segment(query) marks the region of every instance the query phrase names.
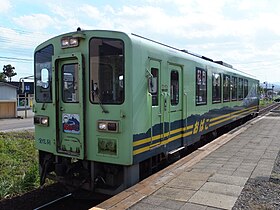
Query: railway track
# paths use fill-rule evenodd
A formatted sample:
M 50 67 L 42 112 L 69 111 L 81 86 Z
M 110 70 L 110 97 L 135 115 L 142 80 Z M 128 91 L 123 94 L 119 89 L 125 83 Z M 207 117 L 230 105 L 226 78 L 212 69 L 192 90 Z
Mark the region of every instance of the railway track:
M 62 202 L 63 202 L 63 200 L 69 199 L 70 196 L 72 196 L 72 193 L 68 193 L 70 194 L 67 194 L 61 197 L 47 203 L 34 209 L 34 210 L 38 210 L 49 209 L 53 206 L 51 205 L 57 205 L 57 203 Z
M 54 210 L 61 209 L 59 210 L 68 209 L 73 209 L 86 210 L 92 207 L 93 206 L 95 206 L 104 201 L 109 198 L 107 197 L 109 196 L 105 197 L 106 196 L 101 197 L 98 194 L 95 198 L 95 194 L 94 196 L 93 194 L 91 199 L 82 197 L 77 198 L 75 195 L 75 193 L 69 193 L 60 197 L 50 201 L 38 207 L 34 208 L 34 210 Z
M 275 109 L 278 109 L 280 107 L 280 103 L 274 103 L 272 104 L 267 106 L 260 109 L 259 114 L 260 115 L 266 114 L 266 113 Z

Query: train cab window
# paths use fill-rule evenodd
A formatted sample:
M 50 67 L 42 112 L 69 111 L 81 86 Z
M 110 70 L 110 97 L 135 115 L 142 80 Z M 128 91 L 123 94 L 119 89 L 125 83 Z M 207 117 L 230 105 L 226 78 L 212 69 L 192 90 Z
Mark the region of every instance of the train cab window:
M 34 65 L 35 63 L 35 96 L 36 102 L 41 103 L 51 103 L 52 101 L 52 88 L 51 84 L 52 78 L 52 57 L 54 53 L 54 50 L 53 45 L 49 45 L 35 52 Z
M 244 79 L 244 97 L 246 98 L 248 94 L 248 80 Z
M 238 85 L 238 100 L 242 100 L 243 98 L 243 79 L 241 78 L 239 78 Z
M 91 100 L 93 103 L 116 104 L 123 104 L 125 95 L 124 92 L 125 88 L 124 53 L 124 45 L 123 41 L 118 39 L 100 38 L 92 38 L 90 41 L 90 66 L 91 96 Z
M 79 88 L 78 81 L 78 64 L 67 64 L 62 66 L 62 79 L 63 83 L 62 92 L 63 101 L 66 102 L 70 103 L 79 102 L 79 97 L 78 93 L 79 91 L 78 86 Z
M 236 101 L 237 99 L 237 77 L 232 77 L 231 82 L 232 96 L 232 101 Z
M 223 75 L 223 102 L 229 102 L 230 100 L 230 76 L 228 75 Z
M 220 103 L 221 101 L 221 74 L 217 73 L 213 73 L 212 76 L 212 102 L 215 103 Z
M 152 79 L 151 77 L 149 81 L 150 83 L 149 85 L 150 87 L 149 93 L 150 92 L 152 96 L 152 106 L 158 106 L 158 88 L 159 80 L 158 82 L 159 76 L 159 72 L 157 68 L 151 68 Z
M 197 68 L 196 69 L 196 105 L 203 105 L 207 104 L 207 71 L 203 69 Z
M 170 89 L 170 93 L 171 105 L 173 105 L 173 106 L 178 104 L 179 102 L 179 75 L 178 71 L 172 70 L 171 72 Z

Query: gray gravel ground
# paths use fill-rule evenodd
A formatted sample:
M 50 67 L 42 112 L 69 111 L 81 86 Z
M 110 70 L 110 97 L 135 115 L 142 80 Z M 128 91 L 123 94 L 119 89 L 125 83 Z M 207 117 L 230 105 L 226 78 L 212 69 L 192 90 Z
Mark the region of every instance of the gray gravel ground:
M 253 179 L 249 179 L 246 184 L 241 194 L 235 204 L 232 210 L 244 209 L 263 210 L 280 210 L 280 150 L 278 156 L 275 161 L 273 170 L 269 180 L 260 177 Z

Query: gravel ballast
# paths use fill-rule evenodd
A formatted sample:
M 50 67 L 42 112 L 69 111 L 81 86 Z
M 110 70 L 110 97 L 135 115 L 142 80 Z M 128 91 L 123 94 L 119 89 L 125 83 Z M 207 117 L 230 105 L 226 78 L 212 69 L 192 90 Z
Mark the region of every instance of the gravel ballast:
M 245 209 L 254 209 L 259 210 L 263 209 L 268 210 L 280 210 L 280 151 L 279 151 L 269 180 L 263 177 L 252 178 L 248 180 L 241 193 L 232 210 Z

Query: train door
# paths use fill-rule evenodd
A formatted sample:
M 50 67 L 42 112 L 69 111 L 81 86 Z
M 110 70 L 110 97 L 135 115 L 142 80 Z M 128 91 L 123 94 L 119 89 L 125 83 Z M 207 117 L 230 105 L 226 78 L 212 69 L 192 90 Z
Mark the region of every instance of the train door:
M 169 123 L 169 130 L 168 137 L 174 137 L 175 139 L 178 137 L 178 133 L 181 133 L 181 129 L 183 126 L 183 119 L 182 121 L 183 113 L 183 89 L 182 80 L 183 82 L 182 73 L 182 67 L 178 65 L 168 64 L 168 77 L 167 85 L 168 83 L 169 94 L 168 94 L 170 98 L 168 101 L 168 111 L 167 120 L 166 118 L 164 122 Z
M 150 82 L 149 86 L 151 90 L 150 89 L 151 99 L 150 105 L 151 107 L 151 134 L 150 147 L 152 148 L 160 144 L 163 138 L 164 133 L 163 122 L 163 113 L 162 106 L 161 79 L 161 62 L 160 60 L 156 60 L 150 59 L 149 64 L 149 70 L 151 74 L 151 77 L 149 81 Z
M 73 55 L 70 56 L 60 57 L 56 60 L 56 97 L 57 105 L 56 110 L 57 112 L 56 117 L 57 133 L 56 137 L 57 153 L 63 154 L 77 158 L 82 159 L 84 158 L 84 117 L 83 113 L 84 109 L 83 94 L 83 81 L 82 58 L 81 54 Z

